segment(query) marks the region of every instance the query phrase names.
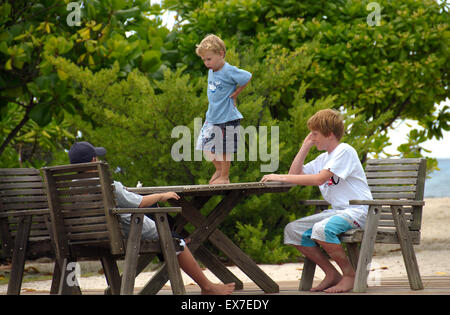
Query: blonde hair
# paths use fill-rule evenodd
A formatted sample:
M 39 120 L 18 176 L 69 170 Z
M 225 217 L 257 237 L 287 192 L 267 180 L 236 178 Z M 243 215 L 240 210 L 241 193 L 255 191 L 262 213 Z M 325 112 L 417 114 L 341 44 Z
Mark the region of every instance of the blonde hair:
M 224 54 L 225 57 L 226 53 L 226 48 L 225 44 L 218 36 L 211 34 L 207 36 L 199 43 L 201 44 L 196 45 L 196 54 L 200 56 L 201 56 L 207 51 L 211 51 L 217 54 L 220 54 L 223 50 Z
M 312 131 L 318 131 L 326 137 L 333 133 L 339 142 L 343 135 L 345 130 L 345 128 L 341 114 L 337 110 L 331 109 L 325 109 L 319 111 L 309 118 L 307 122 L 308 129 Z

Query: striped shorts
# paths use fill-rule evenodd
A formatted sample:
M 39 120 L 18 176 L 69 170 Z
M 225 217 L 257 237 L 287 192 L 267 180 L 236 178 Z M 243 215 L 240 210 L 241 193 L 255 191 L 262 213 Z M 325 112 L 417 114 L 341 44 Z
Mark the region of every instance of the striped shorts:
M 286 226 L 284 230 L 284 243 L 286 244 L 310 247 L 317 246 L 317 243 L 313 240 L 317 240 L 328 243 L 340 244 L 339 235 L 351 229 L 359 228 L 359 225 L 348 215 L 339 210 L 330 209 L 289 223 Z

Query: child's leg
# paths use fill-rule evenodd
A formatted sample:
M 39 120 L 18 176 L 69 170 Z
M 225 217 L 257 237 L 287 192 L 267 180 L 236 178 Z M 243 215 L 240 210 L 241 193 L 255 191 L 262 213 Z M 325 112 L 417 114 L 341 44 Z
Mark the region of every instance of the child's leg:
M 216 126 L 220 128 L 221 136 L 222 136 L 216 144 L 216 160 L 221 163 L 221 173 L 219 177 L 214 180 L 211 184 L 226 184 L 230 183 L 229 178 L 229 172 L 231 164 L 231 160 L 232 154 L 237 152 L 238 143 L 239 135 L 239 119 L 234 121 L 230 121 Z M 218 147 L 222 147 L 224 150 L 217 150 Z
M 335 285 L 328 288 L 324 290 L 325 292 L 332 293 L 346 292 L 351 290 L 353 288 L 355 276 L 355 272 L 341 244 L 325 243 L 326 242 L 317 241 L 322 247 L 338 265 L 342 271 L 343 275 L 342 279 Z
M 178 259 L 181 269 L 193 279 L 201 288 L 202 294 L 211 295 L 227 295 L 233 292 L 235 287 L 235 283 L 223 284 L 216 284 L 207 279 L 200 267 L 192 255 L 187 246 L 186 246 L 184 250 L 178 255 Z
M 317 225 L 335 215 L 337 212 L 329 210 L 299 219 L 289 223 L 285 228 L 284 233 L 284 243 L 293 245 L 306 257 L 318 265 L 325 273 L 325 277 L 319 285 L 311 289 L 311 291 L 321 291 L 337 284 L 342 278 L 340 274 L 317 245 L 317 243 L 311 239 L 313 231 Z
M 313 239 L 321 246 L 338 265 L 343 273 L 343 278 L 335 285 L 324 291 L 329 293 L 346 292 L 352 290 L 355 276 L 355 272 L 340 242 L 339 237 L 340 234 L 356 227 L 351 218 L 344 214 L 337 214 L 314 225 L 311 237 Z
M 212 176 L 209 181 L 209 184 L 213 184 L 213 183 L 216 179 L 220 177 L 222 169 L 222 163 L 216 159 L 216 155 L 213 153 L 208 151 L 204 151 L 205 156 L 207 156 L 209 161 L 210 159 L 211 161 L 215 167 L 215 172 Z
M 230 183 L 229 178 L 229 172 L 231 164 L 231 154 L 227 153 L 217 153 L 222 155 L 217 163 L 218 162 L 219 162 L 221 166 L 220 167 L 221 169 L 220 176 L 213 181 L 212 184 L 226 184 Z
M 311 288 L 311 291 L 322 291 L 330 287 L 334 286 L 340 282 L 342 277 L 336 269 L 331 263 L 327 257 L 326 257 L 318 246 L 310 247 L 300 246 L 296 245 L 295 247 L 307 258 L 315 263 L 323 270 L 325 274 L 325 278 L 321 282 L 320 284 L 315 287 Z

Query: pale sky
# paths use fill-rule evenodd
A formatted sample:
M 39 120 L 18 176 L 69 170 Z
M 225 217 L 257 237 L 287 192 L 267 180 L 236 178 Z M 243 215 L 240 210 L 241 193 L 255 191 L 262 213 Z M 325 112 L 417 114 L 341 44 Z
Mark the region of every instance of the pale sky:
M 397 127 L 388 133 L 392 145 L 385 149 L 385 151 L 391 154 L 395 154 L 399 152 L 396 149 L 399 145 L 407 141 L 407 136 L 410 130 L 415 129 L 421 129 L 415 122 L 410 120 L 408 120 L 401 122 L 397 122 L 393 125 Z M 431 153 L 424 153 L 425 156 L 437 158 L 450 158 L 450 131 L 443 131 L 443 138 L 439 140 L 433 139 L 422 143 L 422 147 L 432 151 Z M 441 103 L 438 107 L 439 109 L 445 106 L 445 105 L 450 106 L 450 100 Z M 412 126 L 410 128 L 408 124 Z

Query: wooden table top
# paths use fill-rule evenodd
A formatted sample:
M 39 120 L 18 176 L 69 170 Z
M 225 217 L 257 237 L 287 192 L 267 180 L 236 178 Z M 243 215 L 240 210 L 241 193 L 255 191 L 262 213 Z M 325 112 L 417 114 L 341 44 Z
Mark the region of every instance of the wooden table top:
M 207 184 L 205 185 L 188 185 L 166 186 L 144 187 L 127 187 L 127 190 L 140 194 L 151 194 L 172 191 L 180 194 L 189 195 L 194 195 L 203 193 L 220 194 L 233 190 L 241 190 L 252 193 L 265 192 L 286 192 L 296 185 L 278 182 L 246 182 L 244 183 L 236 183 L 212 185 Z

